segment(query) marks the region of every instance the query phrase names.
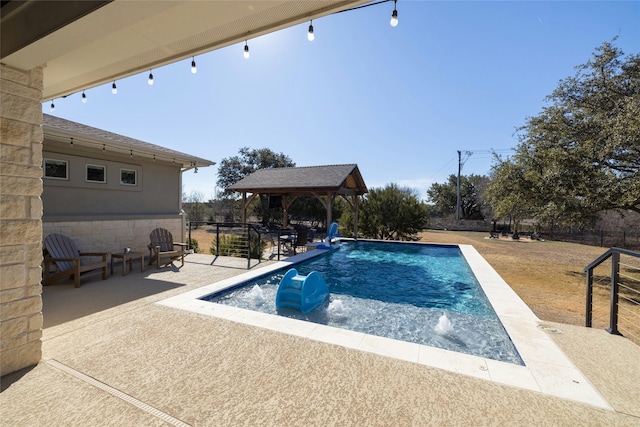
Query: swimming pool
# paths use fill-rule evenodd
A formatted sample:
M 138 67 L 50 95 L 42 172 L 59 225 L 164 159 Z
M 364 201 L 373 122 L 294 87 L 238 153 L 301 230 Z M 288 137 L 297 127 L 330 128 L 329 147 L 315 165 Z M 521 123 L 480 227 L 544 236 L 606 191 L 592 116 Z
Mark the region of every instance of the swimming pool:
M 322 274 L 329 287 L 330 297 L 318 308 L 306 315 L 294 309 L 275 307 L 275 298 L 280 280 L 290 266 L 236 285 L 231 288 L 201 298 L 207 301 L 255 311 L 297 319 L 368 334 L 465 353 L 520 365 L 523 363 L 509 336 L 494 311 L 458 246 L 410 243 L 357 241 L 343 243 L 340 248 L 295 264 L 295 268 L 303 275 L 316 271 Z

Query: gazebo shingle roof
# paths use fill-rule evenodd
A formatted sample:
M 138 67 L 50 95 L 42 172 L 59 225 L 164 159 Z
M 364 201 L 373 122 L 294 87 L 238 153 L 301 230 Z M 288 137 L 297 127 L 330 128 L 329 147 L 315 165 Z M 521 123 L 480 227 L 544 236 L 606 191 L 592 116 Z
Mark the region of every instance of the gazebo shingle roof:
M 251 174 L 232 185 L 227 189 L 239 192 L 298 195 L 310 195 L 317 193 L 332 192 L 338 194 L 362 195 L 368 192 L 367 188 L 356 164 L 344 164 L 342 165 L 332 165 L 301 167 L 261 169 Z

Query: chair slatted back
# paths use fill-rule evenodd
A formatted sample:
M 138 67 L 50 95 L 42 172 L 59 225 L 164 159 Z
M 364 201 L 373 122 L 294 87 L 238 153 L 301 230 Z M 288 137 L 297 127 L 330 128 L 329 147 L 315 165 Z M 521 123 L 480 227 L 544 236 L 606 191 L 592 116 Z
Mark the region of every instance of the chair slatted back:
M 155 228 L 150 234 L 151 246 L 160 246 L 160 251 L 163 252 L 174 251 L 173 239 L 172 235 L 168 230 L 161 228 Z
M 47 251 L 51 256 L 53 258 L 78 258 L 80 252 L 75 243 L 75 242 L 66 236 L 61 234 L 50 234 L 45 239 L 44 245 Z M 57 261 L 56 264 L 61 271 L 68 270 L 74 266 L 74 262 L 64 261 Z
M 299 229 L 298 232 L 295 243 L 295 246 L 306 246 L 308 238 L 308 230 L 306 229 Z

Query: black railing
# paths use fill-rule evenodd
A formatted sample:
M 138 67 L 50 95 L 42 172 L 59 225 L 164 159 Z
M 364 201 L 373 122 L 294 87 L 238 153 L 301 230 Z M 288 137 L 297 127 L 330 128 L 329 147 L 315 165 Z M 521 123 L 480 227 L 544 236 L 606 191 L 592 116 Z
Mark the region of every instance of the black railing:
M 221 255 L 247 257 L 247 269 L 251 268 L 251 264 L 252 254 L 260 263 L 262 256 L 262 248 L 263 246 L 261 233 L 253 224 L 245 223 L 223 223 L 201 222 L 190 221 L 188 224 L 188 249 L 192 249 L 192 228 L 204 226 L 211 227 L 215 227 L 215 253 L 211 253 L 215 256 L 213 263 L 217 257 Z M 229 236 L 223 244 L 221 244 L 221 229 L 224 230 L 223 234 Z M 220 253 L 225 251 L 227 253 Z
M 610 275 L 603 276 L 599 279 L 598 283 L 610 278 L 610 291 L 607 302 L 603 306 L 608 305 L 609 326 L 606 330 L 612 334 L 623 335 L 619 330 L 622 317 L 625 321 L 625 334 L 640 344 L 640 334 L 634 328 L 638 329 L 640 322 L 640 266 L 633 265 L 626 263 L 621 263 L 621 255 L 633 258 L 640 258 L 640 253 L 620 248 L 611 248 L 583 269 L 586 274 L 586 316 L 585 323 L 587 327 L 592 327 L 594 316 L 594 269 L 611 258 L 611 268 Z M 624 316 L 620 315 L 623 310 Z

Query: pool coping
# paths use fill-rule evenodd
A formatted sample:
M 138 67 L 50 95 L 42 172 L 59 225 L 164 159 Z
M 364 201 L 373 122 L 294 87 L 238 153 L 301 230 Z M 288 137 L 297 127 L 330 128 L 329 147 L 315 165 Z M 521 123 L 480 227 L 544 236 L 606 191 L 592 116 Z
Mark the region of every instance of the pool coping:
M 540 320 L 479 253 L 472 245 L 451 245 L 459 247 L 523 360 L 524 366 L 393 339 L 375 336 L 304 321 L 205 301 L 200 298 L 323 253 L 322 249 L 311 250 L 265 267 L 213 283 L 158 302 L 157 304 L 207 315 L 266 329 L 428 366 L 478 378 L 484 380 L 584 403 L 604 409 L 613 410 L 602 396 L 568 358 L 551 338 Z

